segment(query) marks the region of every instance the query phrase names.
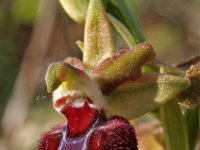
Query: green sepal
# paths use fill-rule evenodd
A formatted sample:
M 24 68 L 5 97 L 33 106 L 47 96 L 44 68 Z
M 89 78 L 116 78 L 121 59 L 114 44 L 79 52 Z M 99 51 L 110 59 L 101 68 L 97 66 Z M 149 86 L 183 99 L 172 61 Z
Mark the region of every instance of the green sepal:
M 177 101 L 173 99 L 173 100 L 168 103 L 160 108 L 160 116 L 162 124 L 164 129 L 164 133 L 166 145 L 166 149 L 169 150 L 190 150 L 189 147 L 188 137 L 187 132 L 185 121 L 182 114 L 179 106 Z
M 135 118 L 155 109 L 166 103 L 177 96 L 180 93 L 184 90 L 190 85 L 190 80 L 189 82 L 188 78 L 169 75 L 163 75 L 156 73 L 152 73 L 150 74 L 144 74 L 140 77 L 134 81 L 128 81 L 121 85 L 116 88 L 109 96 L 106 101 L 107 105 L 107 109 L 109 114 L 115 114 L 126 117 L 126 118 L 131 119 Z
M 84 63 L 86 70 L 89 72 L 99 63 L 104 59 L 105 59 L 113 55 L 114 49 L 113 39 L 110 27 L 110 25 L 107 19 L 107 16 L 102 3 L 101 0 L 90 0 L 85 26 L 84 41 L 83 64 Z
M 138 44 L 135 48 L 122 50 L 111 57 L 107 59 L 102 62 L 95 68 L 94 67 L 93 75 L 95 79 L 100 86 L 103 92 L 103 93 L 108 94 L 117 86 L 125 81 L 130 80 L 134 80 L 141 75 L 141 66 L 146 63 L 153 59 L 156 56 L 152 47 L 148 42 L 143 42 L 145 43 Z
M 68 15 L 75 21 L 79 23 L 83 23 L 85 20 L 87 12 L 89 0 L 59 0 L 62 6 Z

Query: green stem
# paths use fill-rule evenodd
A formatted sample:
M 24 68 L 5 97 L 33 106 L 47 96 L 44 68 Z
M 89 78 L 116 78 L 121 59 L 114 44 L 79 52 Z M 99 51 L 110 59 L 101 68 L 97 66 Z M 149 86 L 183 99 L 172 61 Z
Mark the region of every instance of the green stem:
M 179 106 L 176 100 L 173 100 L 168 103 L 160 108 L 160 115 L 162 124 L 164 129 L 164 133 L 166 145 L 166 149 L 169 150 L 189 150 L 189 146 L 188 139 L 187 131 L 185 121 L 182 114 Z
M 186 123 L 187 127 L 189 142 L 190 149 L 193 150 L 195 146 L 199 133 L 199 113 L 200 109 L 199 108 L 200 106 L 199 105 L 195 105 L 197 106 L 194 106 L 190 108 L 187 109 L 184 116 L 185 118 Z
M 134 14 L 133 13 L 129 8 L 126 3 L 125 0 L 115 0 L 113 1 L 112 1 L 119 9 L 125 21 L 127 26 L 132 34 L 136 44 L 140 43 L 145 41 L 145 38 L 143 33 L 136 19 Z

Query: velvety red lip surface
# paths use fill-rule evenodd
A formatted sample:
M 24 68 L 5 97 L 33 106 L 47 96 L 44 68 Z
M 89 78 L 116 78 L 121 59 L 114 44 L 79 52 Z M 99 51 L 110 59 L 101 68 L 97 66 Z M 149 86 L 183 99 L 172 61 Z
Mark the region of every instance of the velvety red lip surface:
M 121 117 L 117 116 L 113 117 L 109 120 L 107 120 L 104 111 L 96 108 L 89 98 L 85 98 L 83 105 L 77 107 L 69 103 L 66 106 L 66 102 L 70 98 L 66 96 L 58 100 L 57 105 L 60 106 L 64 105 L 61 110 L 61 113 L 67 118 L 67 123 L 61 124 L 55 127 L 48 132 L 44 133 L 41 138 L 38 150 L 112 150 L 137 150 L 137 141 L 134 129 L 130 123 L 125 119 Z M 69 101 L 73 101 L 72 99 Z
M 91 136 L 88 148 L 90 150 L 133 150 L 137 150 L 137 141 L 136 137 L 135 132 L 131 124 L 125 119 L 121 117 L 117 116 L 113 117 L 98 128 L 95 130 Z

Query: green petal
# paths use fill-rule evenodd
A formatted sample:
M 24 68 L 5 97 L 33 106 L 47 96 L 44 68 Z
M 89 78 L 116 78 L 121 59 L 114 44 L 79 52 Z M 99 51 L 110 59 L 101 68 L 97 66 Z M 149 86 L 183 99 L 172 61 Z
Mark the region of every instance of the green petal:
M 47 91 L 50 93 L 54 91 L 56 89 L 64 82 L 65 82 L 63 89 L 66 90 L 71 91 L 69 90 L 81 91 L 85 93 L 96 105 L 96 106 L 103 107 L 105 106 L 103 100 L 104 99 L 97 85 L 91 80 L 89 78 L 82 70 L 80 70 L 65 62 L 56 62 L 58 63 L 53 63 L 49 65 L 47 72 L 45 77 L 47 86 Z
M 82 71 L 76 68 L 65 62 L 56 62 L 58 63 L 54 63 L 50 64 L 46 73 L 45 78 L 47 87 L 47 91 L 50 93 L 54 91 L 62 82 L 67 81 L 68 83 L 68 88 L 72 88 L 82 80 L 87 80 L 87 78 L 86 74 Z
M 62 6 L 69 16 L 74 20 L 79 23 L 80 23 L 84 22 L 86 17 L 87 11 L 89 0 L 59 0 Z
M 112 35 L 109 23 L 107 19 L 106 13 L 102 4 L 101 0 L 90 0 L 85 26 L 84 43 L 83 62 L 86 67 L 87 70 L 89 71 L 104 59 L 109 57 L 113 55 L 114 47 Z
M 94 77 L 100 86 L 104 94 L 108 94 L 117 86 L 127 80 L 132 80 L 140 76 L 141 68 L 142 65 L 148 62 L 154 58 L 155 54 L 152 47 L 149 43 L 145 42 L 138 45 L 133 49 L 130 49 L 122 50 L 111 57 L 107 59 L 98 65 L 94 70 Z
M 108 113 L 120 115 L 130 119 L 137 117 L 145 113 L 155 109 L 159 107 L 172 99 L 177 96 L 177 95 L 188 87 L 190 83 L 188 79 L 184 77 L 173 76 L 171 75 L 149 74 L 143 74 L 141 77 L 134 81 L 129 81 L 121 85 L 114 90 L 107 98 L 107 107 Z

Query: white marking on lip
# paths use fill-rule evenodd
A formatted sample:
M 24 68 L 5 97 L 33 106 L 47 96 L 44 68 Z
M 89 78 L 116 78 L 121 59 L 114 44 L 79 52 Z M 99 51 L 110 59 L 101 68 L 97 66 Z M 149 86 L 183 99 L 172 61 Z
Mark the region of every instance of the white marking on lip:
M 76 96 L 77 94 L 77 98 L 73 101 L 72 100 L 71 106 L 77 108 L 79 108 L 83 107 L 83 106 L 85 102 L 84 96 L 86 96 L 82 91 L 74 90 L 69 90 L 65 88 L 61 87 L 63 86 L 61 84 L 53 93 L 53 105 L 55 109 L 55 110 L 61 114 L 61 111 L 65 105 L 62 105 L 58 107 L 55 107 L 55 105 L 57 101 L 58 100 L 63 97 L 68 96 Z M 90 103 L 89 106 L 91 108 L 96 108 L 96 106 L 95 105 Z M 82 96 L 84 97 L 81 97 Z

